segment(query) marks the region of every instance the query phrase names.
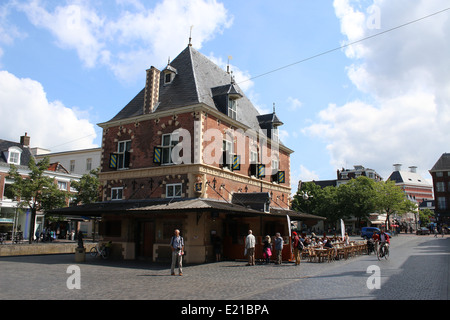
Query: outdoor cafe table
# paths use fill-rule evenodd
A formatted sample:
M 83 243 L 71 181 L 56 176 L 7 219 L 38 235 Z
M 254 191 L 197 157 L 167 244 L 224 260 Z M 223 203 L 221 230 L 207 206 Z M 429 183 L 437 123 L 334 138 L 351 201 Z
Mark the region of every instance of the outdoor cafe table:
M 319 263 L 323 261 L 324 261 L 325 255 L 325 254 L 328 250 L 329 249 L 319 248 L 314 248 L 314 250 L 316 253 L 317 258 Z

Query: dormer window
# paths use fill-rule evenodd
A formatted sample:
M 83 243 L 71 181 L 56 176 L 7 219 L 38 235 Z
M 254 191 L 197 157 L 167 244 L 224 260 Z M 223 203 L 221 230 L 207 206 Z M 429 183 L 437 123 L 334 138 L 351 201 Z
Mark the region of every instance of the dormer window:
M 279 131 L 278 127 L 274 127 L 272 130 L 271 135 L 272 140 L 275 142 L 279 142 Z
M 166 73 L 165 76 L 165 82 L 163 83 L 167 84 L 171 83 L 172 79 L 172 74 L 170 73 Z
M 215 105 L 219 111 L 228 116 L 234 120 L 237 120 L 237 100 L 243 97 L 238 90 L 234 84 L 229 84 L 221 86 L 212 88 L 211 90 Z
M 163 70 L 164 76 L 164 83 L 165 85 L 170 84 L 172 83 L 177 73 L 177 70 L 169 64 L 168 64 L 166 68 Z
M 235 120 L 237 119 L 237 100 L 235 99 L 229 99 L 228 104 L 228 116 Z
M 16 147 L 9 147 L 7 155 L 8 153 L 7 160 L 8 164 L 20 165 L 20 162 L 22 151 L 20 148 Z

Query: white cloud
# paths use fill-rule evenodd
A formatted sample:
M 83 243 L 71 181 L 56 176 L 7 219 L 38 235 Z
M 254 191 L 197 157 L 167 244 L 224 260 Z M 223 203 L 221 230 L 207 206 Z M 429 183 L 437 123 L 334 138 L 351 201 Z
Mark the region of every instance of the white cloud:
M 352 60 L 347 69 L 348 76 L 355 86 L 366 97 L 338 106 L 332 103 L 318 114 L 318 120 L 307 128 L 303 132 L 325 139 L 331 158 L 331 164 L 338 168 L 346 164 L 361 164 L 384 173 L 384 179 L 391 172 L 393 163 L 401 163 L 418 166 L 422 170 L 428 170 L 443 152 L 449 151 L 450 132 L 446 129 L 450 126 L 450 76 L 447 57 L 450 47 L 445 30 L 450 30 L 450 20 L 447 12 L 391 32 L 348 48 L 344 52 Z M 393 1 L 376 0 L 369 4 L 379 7 L 381 30 L 373 30 L 367 27 L 368 10 L 362 7 L 360 1 L 334 0 L 335 12 L 341 23 L 341 30 L 350 42 L 422 17 L 446 8 L 449 4 L 444 0 L 422 0 L 413 2 L 405 0 Z
M 288 109 L 292 111 L 296 111 L 300 109 L 303 105 L 303 103 L 299 100 L 296 98 L 289 97 L 287 100 L 288 104 Z
M 302 165 L 301 164 L 299 168 L 291 168 L 291 175 L 290 179 L 291 183 L 291 195 L 295 195 L 298 189 L 298 185 L 300 181 L 304 182 L 316 180 L 319 180 L 319 175 L 314 171 L 309 169 Z
M 67 4 L 58 6 L 52 10 L 47 10 L 41 0 L 34 0 L 19 5 L 34 25 L 48 30 L 56 39 L 60 47 L 77 51 L 79 57 L 87 67 L 92 68 L 99 64 L 106 66 L 112 70 L 118 78 L 124 81 L 135 80 L 141 76 L 142 72 L 151 65 L 162 66 L 170 55 L 177 54 L 188 44 L 189 30 L 193 26 L 192 43 L 195 48 L 200 49 L 203 43 L 213 38 L 232 24 L 232 19 L 223 5 L 215 0 L 164 0 L 151 8 L 147 8 L 148 4 L 144 1 L 134 0 L 116 0 L 123 9 L 118 17 L 105 16 L 98 13 L 98 9 L 94 8 L 90 2 L 85 0 L 68 0 Z
M 49 12 L 43 5 L 40 0 L 34 0 L 20 6 L 34 25 L 48 30 L 56 37 L 57 43 L 61 48 L 73 49 L 77 51 L 79 57 L 87 67 L 94 67 L 99 59 L 104 54 L 104 50 L 105 45 L 100 37 L 105 23 L 103 19 L 89 6 L 88 2 L 82 2 L 76 1 L 71 4 L 56 7 L 53 12 Z
M 77 115 L 84 113 L 78 110 L 65 107 L 60 101 L 48 101 L 44 89 L 40 83 L 31 79 L 21 79 L 6 71 L 0 71 L 0 103 L 1 135 L 2 139 L 19 142 L 19 136 L 20 138 L 26 131 L 31 138 L 31 146 L 36 147 L 51 148 L 51 151 L 73 150 L 96 147 L 93 142 L 96 137 L 95 126 L 86 119 L 81 118 Z

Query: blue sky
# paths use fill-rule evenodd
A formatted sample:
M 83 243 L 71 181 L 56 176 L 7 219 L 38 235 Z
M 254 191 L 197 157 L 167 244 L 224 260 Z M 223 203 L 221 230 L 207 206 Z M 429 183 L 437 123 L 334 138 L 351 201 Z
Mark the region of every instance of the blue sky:
M 450 10 L 374 38 L 262 76 L 266 73 L 327 51 L 449 8 L 448 0 L 337 0 L 333 1 L 289 0 L 282 1 L 250 0 L 243 1 L 177 0 L 146 1 L 142 0 L 46 0 L 1 0 L 0 5 L 0 139 L 16 140 L 27 131 L 32 145 L 58 151 L 100 146 L 101 130 L 96 124 L 110 119 L 144 87 L 146 69 L 152 65 L 161 68 L 187 46 L 191 25 L 193 46 L 225 69 L 228 57 L 237 80 L 260 112 L 271 112 L 273 103 L 283 124 L 281 135 L 283 142 L 296 152 L 291 157 L 292 185 L 295 191 L 298 180 L 334 179 L 338 168 L 360 165 L 374 169 L 386 180 L 392 171 L 394 163 L 402 163 L 403 169 L 416 165 L 423 178 L 430 179 L 428 172 L 443 152 L 450 152 L 450 44 L 448 40 L 450 28 Z

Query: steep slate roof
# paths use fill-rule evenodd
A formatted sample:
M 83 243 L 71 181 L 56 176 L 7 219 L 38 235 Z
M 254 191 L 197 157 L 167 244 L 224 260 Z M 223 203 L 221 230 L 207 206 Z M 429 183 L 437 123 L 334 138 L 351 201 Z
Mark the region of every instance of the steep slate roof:
M 435 171 L 450 170 L 450 153 L 444 153 L 439 159 L 430 171 Z
M 191 46 L 187 46 L 169 65 L 177 70 L 177 74 L 173 81 L 169 84 L 164 84 L 164 73 L 161 71 L 160 80 L 159 102 L 154 113 L 170 110 L 174 110 L 180 107 L 193 105 L 202 103 L 215 110 L 220 111 L 214 103 L 212 88 L 224 87 L 231 84 L 231 75 L 223 70 Z M 238 102 L 237 118 L 236 120 L 255 130 L 259 130 L 259 123 L 257 117 L 260 114 L 236 83 L 232 89 L 237 91 L 243 97 Z M 109 121 L 123 120 L 132 117 L 143 115 L 143 110 L 145 87 L 113 118 Z
M 6 153 L 10 147 L 17 147 L 21 149 L 22 153 L 20 159 L 20 165 L 23 166 L 28 166 L 29 161 L 32 157 L 32 155 L 29 148 L 28 147 L 24 147 L 21 143 L 14 142 L 0 139 L 0 164 L 7 164 Z

